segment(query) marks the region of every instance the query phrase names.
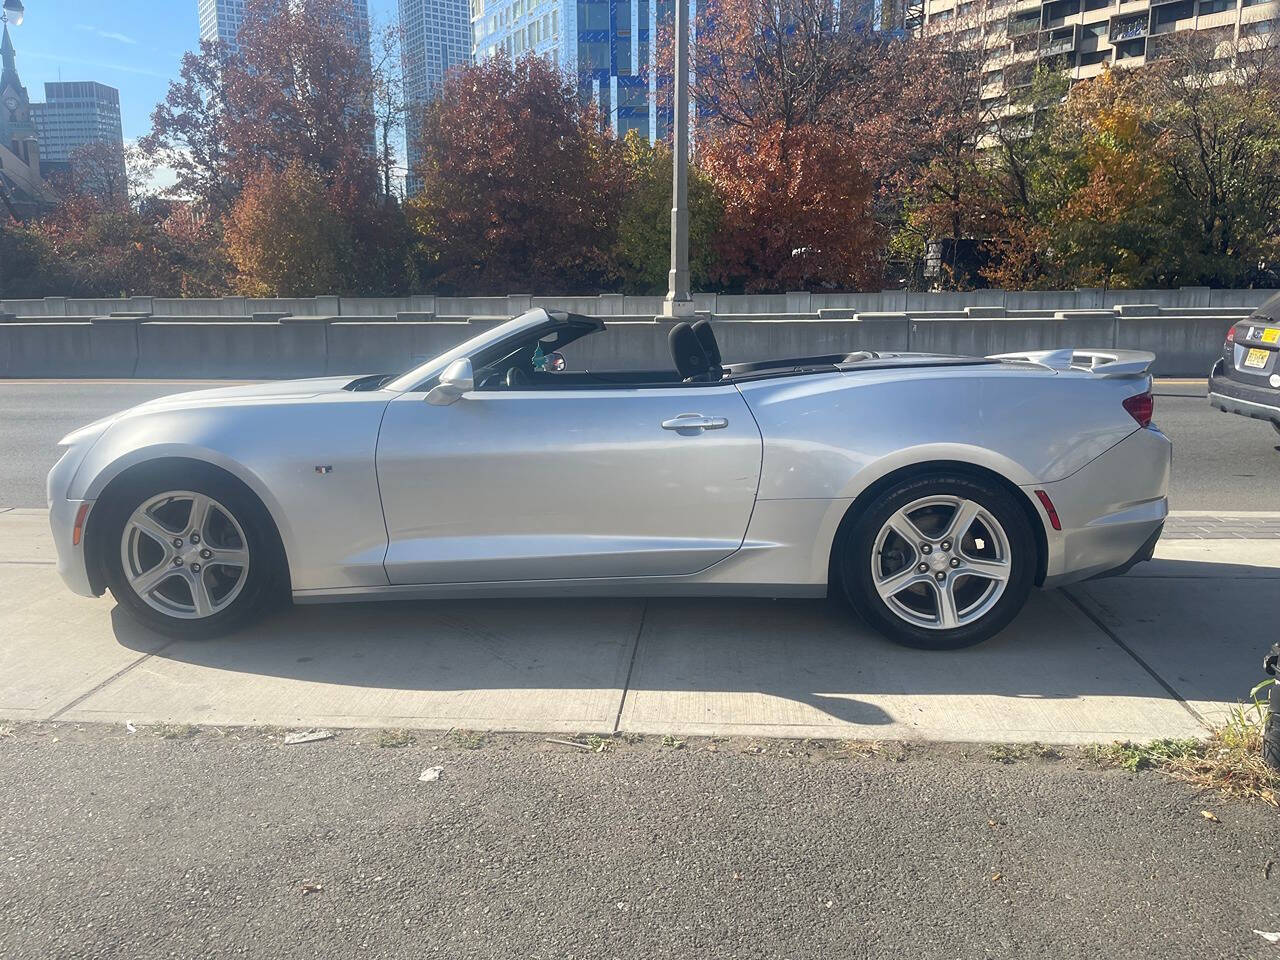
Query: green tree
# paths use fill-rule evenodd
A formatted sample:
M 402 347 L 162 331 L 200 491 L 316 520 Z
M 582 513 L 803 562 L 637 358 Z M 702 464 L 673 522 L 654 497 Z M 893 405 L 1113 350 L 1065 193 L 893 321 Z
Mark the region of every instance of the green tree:
M 670 214 L 672 203 L 672 152 L 665 143 L 650 144 L 633 130 L 622 140 L 621 153 L 625 180 L 621 206 L 618 213 L 616 260 L 624 291 L 639 294 L 658 294 L 667 292 L 670 261 Z M 691 164 L 689 172 L 689 241 L 691 285 L 693 289 L 707 289 L 716 263 L 715 241 L 723 215 L 723 205 L 714 185 L 696 164 Z
M 1166 43 L 1160 60 L 1141 76 L 1145 104 L 1149 105 L 1151 126 L 1161 131 L 1172 182 L 1182 201 L 1181 231 L 1185 241 L 1186 270 L 1182 282 L 1229 286 L 1274 283 L 1280 278 L 1280 45 L 1261 35 L 1236 41 L 1223 40 L 1216 30 L 1160 38 Z
M 17 299 L 38 298 L 54 294 L 64 282 L 62 264 L 55 259 L 40 228 L 26 225 L 5 218 L 0 220 L 0 299 Z

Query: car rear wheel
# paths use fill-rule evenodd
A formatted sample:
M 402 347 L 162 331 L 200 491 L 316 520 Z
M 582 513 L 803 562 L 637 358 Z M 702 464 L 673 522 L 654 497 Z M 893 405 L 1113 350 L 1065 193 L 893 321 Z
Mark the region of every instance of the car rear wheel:
M 957 649 L 984 641 L 1008 625 L 1024 604 L 1034 577 L 1036 544 L 1025 512 L 1006 492 L 992 484 L 959 474 L 917 478 L 880 494 L 856 520 L 844 540 L 840 562 L 841 578 L 847 598 L 872 627 L 898 643 L 924 649 Z
M 109 502 L 103 554 L 107 584 L 116 600 L 136 619 L 157 632 L 179 638 L 205 638 L 232 631 L 263 611 L 273 594 L 278 567 L 269 518 L 257 499 L 235 482 L 212 473 L 181 478 L 165 476 L 132 485 Z

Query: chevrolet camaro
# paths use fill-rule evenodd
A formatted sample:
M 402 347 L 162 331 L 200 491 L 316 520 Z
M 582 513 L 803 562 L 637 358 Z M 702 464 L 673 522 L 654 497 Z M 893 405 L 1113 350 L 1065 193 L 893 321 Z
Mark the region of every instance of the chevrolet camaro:
M 402 374 L 334 377 L 203 390 L 147 402 L 71 433 L 47 483 L 59 571 L 73 592 L 94 597 L 109 589 L 121 607 L 153 630 L 180 637 L 207 637 L 239 628 L 280 596 L 302 603 L 389 598 L 652 596 L 844 597 L 867 623 L 895 641 L 923 648 L 958 648 L 988 638 L 1013 620 L 1032 590 L 1121 572 L 1151 556 L 1166 516 L 1172 444 L 1152 424 L 1151 355 L 1135 351 L 1055 350 L 980 358 L 872 351 L 725 364 L 710 321 L 672 326 L 668 369 L 602 371 L 572 359 L 619 352 L 589 347 L 610 336 L 600 319 L 534 308 Z

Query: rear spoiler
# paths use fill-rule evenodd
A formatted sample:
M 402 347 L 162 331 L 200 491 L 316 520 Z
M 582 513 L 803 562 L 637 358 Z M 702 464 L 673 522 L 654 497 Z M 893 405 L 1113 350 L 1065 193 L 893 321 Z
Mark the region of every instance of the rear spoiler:
M 1038 364 L 1056 370 L 1076 370 L 1092 373 L 1100 377 L 1115 378 L 1138 377 L 1148 375 L 1149 368 L 1155 359 L 1155 354 L 1147 351 L 1131 350 L 1061 349 L 1010 353 L 990 356 L 986 359 L 997 360 L 1020 361 Z

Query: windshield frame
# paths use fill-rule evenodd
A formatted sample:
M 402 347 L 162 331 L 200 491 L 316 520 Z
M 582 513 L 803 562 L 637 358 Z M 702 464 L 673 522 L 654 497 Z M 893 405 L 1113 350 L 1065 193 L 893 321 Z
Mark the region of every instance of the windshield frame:
M 385 385 L 383 389 L 407 393 L 421 392 L 429 388 L 432 382 L 455 360 L 474 355 L 489 346 L 502 340 L 551 322 L 555 319 L 544 308 L 534 308 L 512 319 L 485 330 L 443 353 L 401 374 Z

